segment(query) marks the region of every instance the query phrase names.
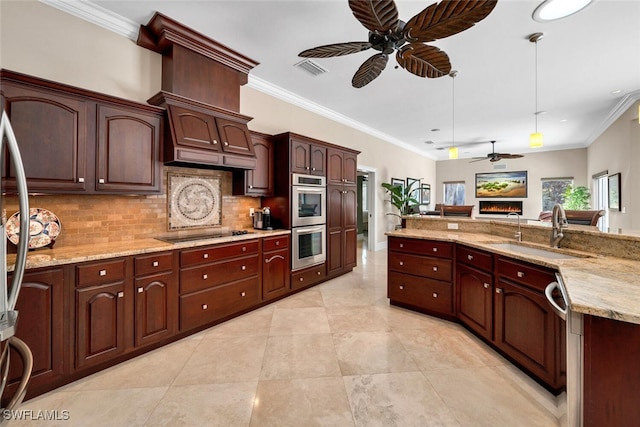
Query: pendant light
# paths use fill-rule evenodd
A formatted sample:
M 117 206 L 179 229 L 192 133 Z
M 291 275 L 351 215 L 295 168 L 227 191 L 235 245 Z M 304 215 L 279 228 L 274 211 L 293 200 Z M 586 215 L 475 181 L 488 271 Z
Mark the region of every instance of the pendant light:
M 534 112 L 535 118 L 535 132 L 530 134 L 530 148 L 538 148 L 543 146 L 543 137 L 542 133 L 538 132 L 538 114 L 539 116 L 538 107 L 538 58 L 537 45 L 538 41 L 543 38 L 543 33 L 537 32 L 539 33 L 534 33 L 529 36 L 529 41 L 535 44 L 535 108 Z
M 448 74 L 452 79 L 452 145 L 448 151 L 449 155 L 449 159 L 458 159 L 458 147 L 455 147 L 455 78 L 457 74 L 457 70 L 453 70 Z

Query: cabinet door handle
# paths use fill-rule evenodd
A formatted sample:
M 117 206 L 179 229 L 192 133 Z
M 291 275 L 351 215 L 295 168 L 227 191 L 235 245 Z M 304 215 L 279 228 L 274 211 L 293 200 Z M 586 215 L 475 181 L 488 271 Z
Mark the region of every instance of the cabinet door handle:
M 489 283 L 483 283 L 484 288 L 487 289 L 491 286 L 490 285 Z
M 405 265 L 404 264 L 403 261 L 400 261 L 399 264 L 401 266 Z
M 312 167 L 311 170 L 314 171 L 317 169 L 314 167 Z
M 303 282 L 304 280 L 303 276 L 302 278 L 301 276 L 299 279 L 300 282 Z
M 78 177 L 78 181 L 79 183 L 83 183 L 85 182 L 85 178 L 81 177 L 79 179 Z
M 245 271 L 246 270 L 246 266 L 244 265 L 242 265 L 241 268 L 242 271 Z
M 99 276 L 101 276 L 102 277 L 107 275 L 107 270 L 100 270 L 99 272 Z
M 207 280 L 208 279 L 208 275 L 207 274 L 203 274 L 202 278 L 204 279 L 202 280 Z
M 495 292 L 498 294 L 502 294 L 503 292 L 504 291 L 500 288 L 496 288 Z
M 467 255 L 468 260 L 473 260 L 473 256 L 471 255 Z
M 245 297 L 246 295 L 246 293 L 245 292 L 241 292 L 240 296 L 241 294 L 241 297 Z
M 317 271 L 317 275 L 320 276 L 321 274 L 321 272 L 319 271 Z
M 202 310 L 206 310 L 208 309 L 208 305 L 207 304 L 203 304 L 202 306 Z
M 125 292 L 121 291 L 117 293 L 118 298 L 122 298 L 124 297 L 124 293 Z
M 104 184 L 105 182 L 106 181 L 102 178 L 101 178 L 98 180 L 99 184 Z
M 519 272 L 518 270 L 517 275 L 519 278 L 523 278 L 525 275 L 525 273 L 520 271 Z
M 228 146 L 229 144 L 226 140 L 224 143 L 225 146 Z
M 249 189 L 252 189 L 253 187 L 253 185 L 249 185 Z
M 279 246 L 280 245 L 280 241 L 276 241 L 276 246 Z
M 137 290 L 138 293 L 143 293 L 144 291 L 145 290 L 141 287 L 138 287 Z
M 404 285 L 400 285 L 399 288 L 400 290 L 404 290 Z
M 266 260 L 265 259 L 265 263 L 269 263 L 275 259 L 280 259 L 284 260 L 284 257 L 281 255 L 275 255 L 270 258 Z
M 402 244 L 401 242 L 399 245 L 400 248 L 403 248 L 404 246 L 403 242 Z
M 247 248 L 246 250 L 246 247 L 242 247 L 242 252 L 246 252 Z
M 208 253 L 204 253 L 203 256 L 204 259 L 208 259 L 209 255 Z
M 433 248 L 432 249 L 433 252 L 438 252 L 438 248 L 435 247 Z
M 434 292 L 433 294 L 432 292 L 432 297 L 434 298 L 438 298 L 438 293 Z
M 159 262 L 157 261 L 153 261 L 152 265 L 153 267 L 157 267 L 159 266 Z
M 433 269 L 434 272 L 438 271 L 438 267 L 436 266 L 434 266 Z
M 306 171 L 307 170 L 311 169 L 309 167 L 305 167 Z
M 217 145 L 218 143 L 218 141 L 214 139 L 213 142 L 214 145 Z

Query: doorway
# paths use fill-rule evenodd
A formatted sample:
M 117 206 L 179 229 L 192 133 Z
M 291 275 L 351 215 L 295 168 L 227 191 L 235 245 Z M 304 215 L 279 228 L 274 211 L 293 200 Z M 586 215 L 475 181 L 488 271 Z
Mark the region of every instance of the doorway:
M 358 239 L 363 241 L 363 249 L 375 251 L 376 247 L 375 232 L 376 228 L 375 223 L 375 169 L 363 166 L 359 166 L 357 172 L 357 213 Z

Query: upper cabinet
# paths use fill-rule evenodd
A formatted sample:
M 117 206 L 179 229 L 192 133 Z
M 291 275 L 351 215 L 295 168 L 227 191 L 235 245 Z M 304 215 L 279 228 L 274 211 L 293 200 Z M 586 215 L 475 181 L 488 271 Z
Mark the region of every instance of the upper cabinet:
M 327 152 L 327 185 L 356 185 L 357 175 L 357 154 L 349 151 L 335 149 L 329 148 Z
M 161 168 L 160 157 L 162 109 L 119 99 L 3 70 L 0 75 L 2 107 L 8 114 L 18 142 L 30 192 L 49 193 L 78 193 L 82 194 L 103 193 L 152 194 L 161 192 Z M 15 169 L 6 155 L 2 167 L 4 191 L 10 192 L 15 190 Z
M 260 196 L 272 196 L 274 192 L 274 143 L 269 135 L 256 132 L 251 132 L 251 138 L 256 158 L 256 167 L 252 170 L 236 170 L 233 174 L 233 195 Z
M 326 156 L 327 148 L 316 144 L 303 137 L 296 136 L 291 139 L 291 172 L 296 173 L 323 176 L 325 176 L 326 168 Z

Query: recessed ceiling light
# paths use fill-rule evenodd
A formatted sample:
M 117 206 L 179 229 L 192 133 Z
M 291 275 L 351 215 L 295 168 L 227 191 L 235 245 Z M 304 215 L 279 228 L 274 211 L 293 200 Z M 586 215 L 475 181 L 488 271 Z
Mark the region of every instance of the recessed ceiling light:
M 428 140 L 426 141 L 424 141 L 424 143 L 429 145 L 434 144 L 434 141 Z
M 441 130 L 438 128 L 434 128 L 430 130 L 433 132 L 437 132 Z
M 534 10 L 533 19 L 539 22 L 545 22 L 560 19 L 574 14 L 588 6 L 593 0 L 546 0 Z
M 538 111 L 533 114 L 535 115 L 543 115 L 547 113 L 547 111 L 543 110 L 539 111 Z
M 568 119 L 561 119 L 560 122 L 568 122 Z

